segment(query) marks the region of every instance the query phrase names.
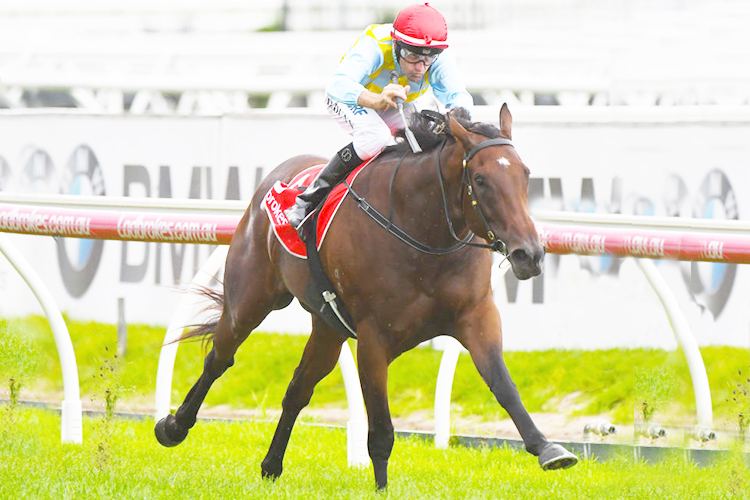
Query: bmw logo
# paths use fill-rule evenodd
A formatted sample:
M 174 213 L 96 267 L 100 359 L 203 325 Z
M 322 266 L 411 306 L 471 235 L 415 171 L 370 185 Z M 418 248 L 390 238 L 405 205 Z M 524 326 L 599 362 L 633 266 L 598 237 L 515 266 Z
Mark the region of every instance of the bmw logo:
M 67 290 L 74 297 L 80 297 L 88 290 L 96 274 L 102 257 L 104 240 L 65 238 L 57 238 L 57 254 L 63 282 Z M 91 149 L 86 145 L 81 145 L 73 151 L 62 174 L 60 182 L 60 193 L 65 194 L 96 196 L 105 196 L 103 173 L 96 157 Z
M 737 265 L 733 264 L 698 262 L 685 262 L 681 267 L 681 273 L 688 288 L 696 303 L 708 309 L 715 318 L 719 316 L 726 305 L 731 292 L 737 271 Z M 732 187 L 725 173 L 718 169 L 713 169 L 705 178 L 701 185 L 692 209 L 692 216 L 698 218 L 735 220 L 739 218 L 736 198 Z

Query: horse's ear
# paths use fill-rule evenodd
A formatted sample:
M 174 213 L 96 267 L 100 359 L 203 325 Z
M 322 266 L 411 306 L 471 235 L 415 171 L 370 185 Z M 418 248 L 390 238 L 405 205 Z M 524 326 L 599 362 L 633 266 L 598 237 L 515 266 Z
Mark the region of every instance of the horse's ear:
M 511 130 L 512 126 L 512 117 L 506 102 L 504 103 L 501 108 L 499 117 L 501 134 L 504 137 L 510 140 L 512 140 Z

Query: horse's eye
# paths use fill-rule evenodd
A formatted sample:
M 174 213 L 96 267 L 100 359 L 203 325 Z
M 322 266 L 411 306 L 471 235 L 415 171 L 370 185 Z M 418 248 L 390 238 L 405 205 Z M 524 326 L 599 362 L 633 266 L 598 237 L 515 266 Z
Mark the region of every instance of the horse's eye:
M 484 177 L 480 175 L 478 175 L 474 177 L 476 185 L 479 186 L 483 186 L 486 184 L 485 181 Z

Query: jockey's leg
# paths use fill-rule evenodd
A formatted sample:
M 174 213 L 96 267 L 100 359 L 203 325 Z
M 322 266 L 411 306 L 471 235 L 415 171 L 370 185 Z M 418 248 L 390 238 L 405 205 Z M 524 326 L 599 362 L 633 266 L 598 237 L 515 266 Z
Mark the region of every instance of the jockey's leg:
M 322 202 L 333 187 L 345 178 L 347 174 L 367 160 L 380 153 L 392 139 L 391 130 L 377 111 L 359 106 L 350 106 L 327 98 L 327 105 L 329 112 L 338 123 L 349 133 L 353 136 L 353 142 L 345 147 L 336 154 L 307 188 L 299 194 L 294 205 L 284 212 L 291 226 L 299 230 L 301 224 L 310 213 Z
M 291 226 L 299 230 L 302 222 L 325 198 L 332 188 L 339 182 L 344 179 L 346 175 L 362 163 L 362 159 L 355 152 L 353 144 L 349 144 L 334 155 L 325 167 L 307 188 L 297 196 L 295 204 L 284 212 Z

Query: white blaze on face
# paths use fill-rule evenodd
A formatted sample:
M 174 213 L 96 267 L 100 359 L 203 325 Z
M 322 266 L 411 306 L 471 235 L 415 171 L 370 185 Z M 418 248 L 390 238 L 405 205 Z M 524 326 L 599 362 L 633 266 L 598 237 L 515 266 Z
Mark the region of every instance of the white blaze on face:
M 506 167 L 504 168 L 508 168 L 510 166 L 510 162 L 504 157 L 500 157 L 497 161 L 500 165 Z

